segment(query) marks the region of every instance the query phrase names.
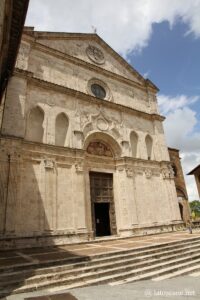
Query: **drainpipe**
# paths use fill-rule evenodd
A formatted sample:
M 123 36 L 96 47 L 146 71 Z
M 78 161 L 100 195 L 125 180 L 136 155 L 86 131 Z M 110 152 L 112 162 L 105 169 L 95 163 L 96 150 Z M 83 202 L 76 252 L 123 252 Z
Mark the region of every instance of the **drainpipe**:
M 2 108 L 2 115 L 1 122 L 0 135 L 2 135 L 3 125 L 4 117 L 5 109 L 7 94 L 7 89 L 8 79 L 7 82 L 4 95 L 4 103 L 3 100 L 3 95 L 2 98 L 2 104 L 1 102 Z
M 3 227 L 3 235 L 5 235 L 6 231 L 7 214 L 8 200 L 9 185 L 10 177 L 10 172 L 11 158 L 9 153 L 8 156 L 8 166 L 7 181 L 6 191 L 5 202 L 4 218 Z

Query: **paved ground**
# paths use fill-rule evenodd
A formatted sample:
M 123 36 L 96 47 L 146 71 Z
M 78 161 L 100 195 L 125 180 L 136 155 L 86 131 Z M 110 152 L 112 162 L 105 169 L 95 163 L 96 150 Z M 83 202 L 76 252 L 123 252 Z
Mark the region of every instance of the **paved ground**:
M 22 300 L 26 299 L 31 300 L 86 300 L 96 300 L 109 299 L 122 300 L 144 299 L 148 298 L 153 299 L 200 299 L 200 272 L 191 276 L 183 277 L 157 282 L 150 280 L 136 283 L 119 285 L 120 286 L 111 286 L 107 285 L 90 287 L 67 291 L 56 288 L 32 293 L 12 295 L 5 298 L 8 300 Z M 92 256 L 96 254 L 104 253 L 128 249 L 132 249 L 169 242 L 192 238 L 200 235 L 200 231 L 198 230 L 191 235 L 187 232 L 178 232 L 142 237 L 135 237 L 124 239 L 107 240 L 96 242 L 73 245 L 68 245 L 57 247 L 48 247 L 40 249 L 21 249 L 17 251 L 12 251 L 0 252 L 0 268 L 17 263 L 28 263 L 34 261 L 39 263 L 51 259 L 62 258 L 74 256 Z
M 176 300 L 180 299 L 195 300 L 200 299 L 200 274 L 195 277 L 191 276 L 181 277 L 176 278 L 159 282 L 155 282 L 151 280 L 143 281 L 135 283 L 129 284 L 125 284 L 115 287 L 107 285 L 87 287 L 68 291 L 58 291 L 57 294 L 51 297 L 48 291 L 44 291 L 35 293 L 27 294 L 15 295 L 7 297 L 7 299 L 12 300 L 25 300 L 23 299 L 32 300 L 76 300 L 74 299 L 83 300 L 138 300 L 153 299 L 158 300 L 165 299 Z M 43 298 L 44 295 L 49 295 Z M 71 296 L 68 296 L 70 292 Z M 71 298 L 74 296 L 76 298 Z

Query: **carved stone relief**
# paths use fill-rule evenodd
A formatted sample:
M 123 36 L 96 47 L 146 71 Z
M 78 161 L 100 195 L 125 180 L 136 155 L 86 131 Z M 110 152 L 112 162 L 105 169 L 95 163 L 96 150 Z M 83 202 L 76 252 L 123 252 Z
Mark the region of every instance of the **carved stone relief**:
M 152 176 L 152 171 L 149 169 L 145 169 L 145 174 L 146 178 L 151 178 Z
M 100 141 L 94 141 L 96 142 L 92 142 L 88 145 L 87 150 L 88 153 L 93 155 L 102 156 L 113 157 L 112 151 L 111 150 L 107 145 Z
M 127 168 L 126 171 L 127 177 L 133 177 L 134 173 L 132 168 Z
M 171 173 L 169 169 L 170 168 L 163 168 L 162 171 L 162 175 L 163 179 L 170 179 L 172 174 Z
M 83 162 L 79 161 L 81 162 L 77 162 L 75 165 L 75 168 L 77 173 L 82 173 L 84 168 L 83 167 Z
M 30 49 L 29 45 L 28 45 L 24 43 L 22 43 L 20 47 L 17 59 L 16 66 L 18 68 L 22 69 L 27 70 L 28 66 L 28 61 L 29 49 Z
M 98 48 L 92 45 L 89 45 L 86 50 L 86 52 L 91 61 L 92 61 L 98 64 L 103 64 L 105 61 L 104 55 L 102 51 Z
M 44 161 L 44 165 L 46 169 L 53 169 L 55 164 L 55 162 L 51 160 L 47 159 L 45 160 Z
M 106 115 L 103 110 L 101 106 L 98 113 L 99 114 L 91 115 L 91 121 L 93 125 L 94 123 L 94 126 L 98 129 L 102 131 L 106 131 L 109 130 L 112 124 L 112 121 L 108 120 L 110 119 L 106 117 Z
M 98 118 L 97 121 L 97 128 L 102 131 L 104 131 L 108 130 L 108 126 L 109 126 L 107 121 L 106 120 L 102 118 Z

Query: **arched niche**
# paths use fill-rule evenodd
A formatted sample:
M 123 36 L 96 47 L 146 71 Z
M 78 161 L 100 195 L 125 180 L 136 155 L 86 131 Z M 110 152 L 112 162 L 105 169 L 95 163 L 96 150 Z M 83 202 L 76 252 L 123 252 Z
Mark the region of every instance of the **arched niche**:
M 121 155 L 121 148 L 117 141 L 111 136 L 109 134 L 100 132 L 93 132 L 95 133 L 91 133 L 88 137 L 86 137 L 84 144 L 84 149 L 85 149 L 87 153 L 92 154 L 92 151 L 94 155 L 112 157 L 120 157 Z M 96 150 L 95 148 L 96 146 Z
M 61 113 L 57 115 L 55 123 L 55 145 L 60 146 L 65 146 L 65 144 L 68 128 L 69 124 L 67 116 L 63 113 Z
M 182 200 L 187 199 L 187 197 L 185 193 L 181 188 L 176 186 L 176 191 L 178 199 L 178 200 Z
M 137 157 L 138 139 L 138 136 L 133 130 L 130 135 L 130 141 L 131 145 L 132 157 L 135 158 Z
M 147 156 L 148 160 L 151 160 L 152 158 L 152 153 L 153 141 L 151 136 L 149 135 L 147 135 L 145 139 L 146 148 L 147 152 Z
M 30 112 L 27 120 L 26 139 L 31 141 L 38 142 L 43 142 L 43 138 L 44 130 L 43 125 L 44 117 L 44 113 L 43 111 L 39 106 L 32 108 Z

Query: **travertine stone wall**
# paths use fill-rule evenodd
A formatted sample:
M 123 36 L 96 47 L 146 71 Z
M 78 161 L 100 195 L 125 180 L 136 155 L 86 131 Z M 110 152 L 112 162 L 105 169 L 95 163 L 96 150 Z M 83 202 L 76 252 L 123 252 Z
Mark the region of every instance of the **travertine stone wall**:
M 56 117 L 61 113 L 65 113 L 69 120 L 69 124 L 65 144 L 64 146 L 76 148 L 76 136 L 74 133 L 77 126 L 77 130 L 83 129 L 83 135 L 87 135 L 96 130 L 102 132 L 98 128 L 98 119 L 105 120 L 105 126 L 109 126 L 105 132 L 109 132 L 120 144 L 125 139 L 128 143 L 128 147 L 127 156 L 132 156 L 132 151 L 130 145 L 130 135 L 132 131 L 136 132 L 138 136 L 138 141 L 137 158 L 147 159 L 147 153 L 145 141 L 146 134 L 150 134 L 153 140 L 152 159 L 160 161 L 163 160 L 168 160 L 168 152 L 165 143 L 163 129 L 161 125 L 158 121 L 152 121 L 140 116 L 136 116 L 131 112 L 124 113 L 112 108 L 103 108 L 102 103 L 92 103 L 92 100 L 86 101 L 80 101 L 71 96 L 52 90 L 47 90 L 46 88 L 38 87 L 30 82 L 28 83 L 24 78 L 20 78 L 17 74 L 10 83 L 7 96 L 6 109 L 6 113 L 4 117 L 3 128 L 3 134 L 25 138 L 29 140 L 28 133 L 27 119 L 32 109 L 36 107 L 40 108 L 44 112 L 43 131 L 43 142 L 49 144 L 55 145 L 55 131 Z
M 79 48 L 77 53 L 82 53 L 84 50 L 84 55 L 72 55 L 75 57 L 79 57 L 81 61 L 74 61 L 61 56 L 61 53 L 56 55 L 54 51 L 51 50 L 51 47 L 55 49 L 62 49 L 63 43 L 67 49 L 72 44 L 65 40 L 52 41 L 50 40 L 38 40 L 38 43 L 31 44 L 31 41 L 27 42 L 23 41 L 20 49 L 16 67 L 22 69 L 30 71 L 38 78 L 64 86 L 79 91 L 90 94 L 88 83 L 92 78 L 97 78 L 105 82 L 110 92 L 109 100 L 127 106 L 146 112 L 156 113 L 158 112 L 156 96 L 151 90 L 146 87 L 142 89 L 138 89 L 136 85 L 141 83 L 141 78 L 138 78 L 137 74 L 134 75 L 122 65 L 122 63 L 108 53 L 108 49 L 104 49 L 105 63 L 102 65 L 96 65 L 97 70 L 90 67 L 90 64 L 94 64 L 88 57 L 85 50 L 90 43 L 88 40 L 81 43 L 81 47 Z M 41 43 L 48 45 L 48 48 L 42 48 Z M 112 74 L 118 75 L 117 80 L 112 78 Z M 89 63 L 81 65 L 81 63 L 82 60 Z M 73 45 L 69 52 L 73 51 L 74 45 L 75 45 L 73 41 Z M 136 84 L 130 84 L 131 79 Z M 111 73 L 103 73 L 104 70 Z M 94 46 L 98 43 L 93 42 Z
M 100 40 L 80 40 L 80 46 L 77 40 L 33 40 L 33 34 L 24 35 L 17 63 L 17 68 L 8 87 L 1 137 L 0 158 L 0 193 L 1 197 L 0 208 L 0 230 L 2 237 L 22 238 L 28 236 L 53 237 L 51 241 L 56 243 L 56 236 L 60 236 L 59 243 L 70 241 L 72 236 L 77 241 L 94 237 L 90 192 L 89 171 L 113 173 L 113 188 L 117 235 L 132 235 L 135 231 L 145 233 L 161 230 L 180 223 L 180 214 L 176 197 L 175 187 L 163 130 L 162 119 L 157 113 L 156 88 L 141 77 L 109 48 Z M 88 83 L 91 78 L 96 78 L 107 85 L 110 98 L 102 100 L 91 95 Z M 104 53 L 105 64 L 97 65 L 85 54 L 84 50 L 89 43 L 98 48 Z M 87 153 L 89 142 L 102 141 L 111 151 L 112 155 L 109 157 Z M 150 154 L 147 153 L 147 135 L 151 141 L 148 145 Z M 132 132 L 138 137 L 131 142 Z M 131 149 L 136 141 L 136 150 Z M 61 52 L 56 53 L 55 48 Z

